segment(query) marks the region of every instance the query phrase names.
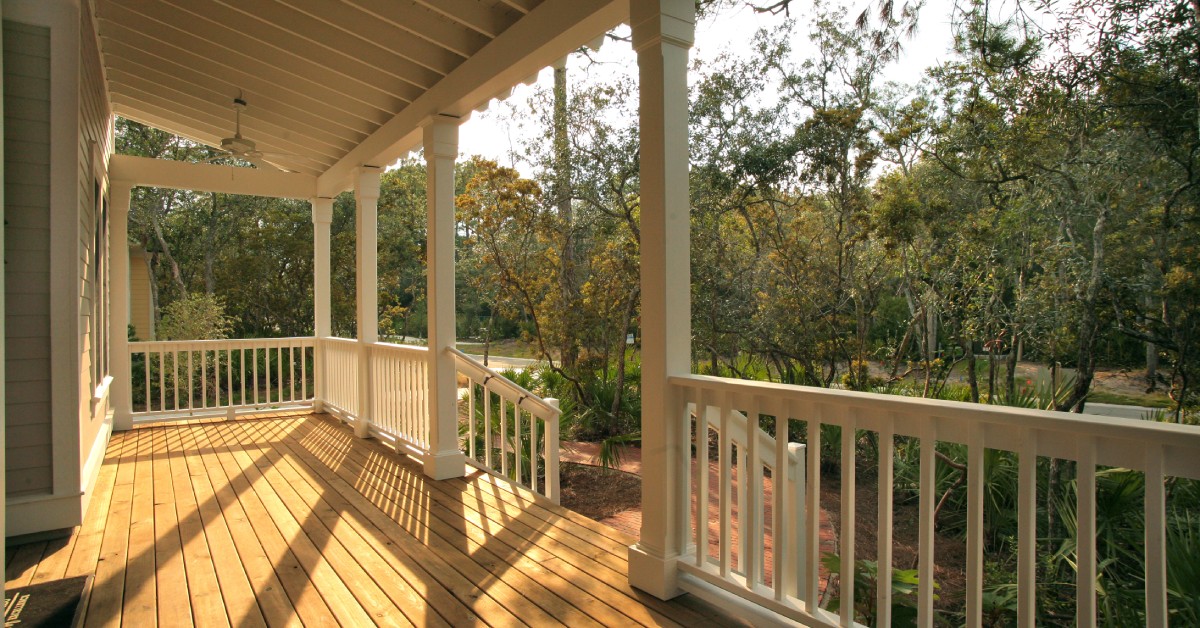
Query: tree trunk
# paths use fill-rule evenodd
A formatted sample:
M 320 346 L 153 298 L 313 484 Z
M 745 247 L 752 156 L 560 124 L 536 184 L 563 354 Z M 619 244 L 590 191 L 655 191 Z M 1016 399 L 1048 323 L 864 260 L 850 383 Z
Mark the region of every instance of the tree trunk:
M 158 216 L 157 208 L 149 211 L 152 228 L 161 251 L 161 253 L 169 265 L 171 272 L 171 276 L 182 294 L 186 295 L 187 291 L 186 286 L 182 278 L 180 267 L 170 252 L 170 248 L 165 239 L 161 225 Z M 173 206 L 175 197 L 173 192 L 168 192 L 166 204 L 165 213 L 170 213 Z
M 968 382 L 970 390 L 970 398 L 972 402 L 978 403 L 980 398 L 979 391 L 979 384 L 976 369 L 976 359 L 971 340 L 963 338 L 959 340 L 964 351 L 964 360 L 966 365 Z
M 622 402 L 623 390 L 626 374 L 626 354 L 628 347 L 626 340 L 631 323 L 633 314 L 640 294 L 640 287 L 634 287 L 631 292 L 628 304 L 622 322 L 620 342 L 621 349 L 618 353 L 618 361 L 613 400 L 609 414 L 615 418 Z
M 574 249 L 570 151 L 567 107 L 568 102 L 566 63 L 565 57 L 554 69 L 554 108 L 553 115 L 554 137 L 554 197 L 562 231 L 559 276 L 559 287 L 561 302 L 565 311 L 561 313 L 569 321 L 573 319 L 571 312 L 574 303 L 576 262 Z M 568 323 L 560 347 L 560 358 L 563 368 L 573 368 L 578 358 L 578 347 L 576 342 L 574 325 Z
M 1076 380 L 1071 395 L 1057 410 L 1082 413 L 1094 375 L 1095 365 L 1095 347 L 1099 332 L 1098 298 L 1104 269 L 1105 241 L 1108 213 L 1108 207 L 1100 204 L 1092 236 L 1092 250 L 1091 273 L 1087 286 L 1079 337 Z

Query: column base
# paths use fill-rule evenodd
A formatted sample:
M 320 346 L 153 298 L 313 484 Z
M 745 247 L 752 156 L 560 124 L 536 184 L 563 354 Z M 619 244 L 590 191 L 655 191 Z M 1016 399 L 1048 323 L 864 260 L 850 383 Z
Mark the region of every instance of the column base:
M 319 399 L 314 399 L 312 403 L 312 412 L 317 414 L 325 412 L 325 405 L 323 400 Z
M 366 439 L 370 437 L 370 422 L 362 417 L 357 417 L 354 422 L 353 427 L 354 435 L 358 438 Z
M 464 456 L 459 452 L 442 452 L 436 454 L 432 453 L 425 456 L 423 462 L 423 470 L 425 475 L 435 480 L 441 480 L 462 477 L 466 474 L 466 465 Z
M 628 553 L 629 579 L 630 585 L 648 593 L 662 600 L 669 600 L 682 594 L 678 581 L 678 570 L 674 559 L 665 559 L 648 553 L 640 543 L 630 547 Z
M 132 415 L 128 412 L 116 410 L 113 413 L 113 418 L 112 431 L 127 431 L 133 429 L 133 422 Z

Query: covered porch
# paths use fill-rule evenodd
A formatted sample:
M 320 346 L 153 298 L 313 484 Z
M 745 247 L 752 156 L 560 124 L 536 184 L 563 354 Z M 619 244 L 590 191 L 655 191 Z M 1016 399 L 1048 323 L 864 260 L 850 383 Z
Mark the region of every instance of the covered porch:
M 5 574 L 8 588 L 95 572 L 86 625 L 323 625 L 452 626 L 475 625 L 727 625 L 732 620 L 690 595 L 665 602 L 630 587 L 626 573 L 629 537 L 555 505 L 490 474 L 475 471 L 459 479 L 435 482 L 424 475 L 419 464 L 378 442 L 357 440 L 351 431 L 326 415 L 295 412 L 250 415 L 236 421 L 197 421 L 143 426 L 113 435 L 89 511 L 81 529 L 71 537 L 10 548 Z

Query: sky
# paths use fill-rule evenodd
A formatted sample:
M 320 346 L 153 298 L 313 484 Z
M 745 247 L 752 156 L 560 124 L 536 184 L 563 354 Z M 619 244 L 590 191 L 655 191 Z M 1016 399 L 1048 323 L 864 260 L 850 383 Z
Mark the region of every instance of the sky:
M 476 113 L 460 127 L 460 154 L 465 157 L 480 155 L 523 170 L 521 162 L 513 162 L 511 147 L 519 147 L 522 134 L 534 131 L 516 129 L 508 120 L 513 107 L 519 112 L 535 90 L 533 86 L 518 85 L 503 105 L 493 101 L 487 111 Z M 914 38 L 905 42 L 903 56 L 885 72 L 885 79 L 909 84 L 918 82 L 926 69 L 948 58 L 951 45 L 950 13 L 954 0 L 927 0 L 920 14 L 919 29 Z M 749 54 L 751 41 L 757 29 L 775 27 L 784 21 L 784 16 L 755 12 L 742 1 L 735 6 L 701 21 L 697 26 L 692 56 L 705 61 L 714 59 L 722 53 Z M 627 42 L 608 39 L 598 52 L 590 53 L 591 60 L 578 53 L 568 57 L 568 75 L 570 83 L 604 81 L 622 73 L 632 75 L 636 74 L 636 56 Z M 792 17 L 797 20 L 795 48 L 803 55 L 809 14 L 799 10 L 809 4 L 804 0 L 793 2 Z M 537 84 L 547 89 L 553 85 L 553 71 L 546 67 L 539 75 Z M 848 7 L 850 15 L 856 15 L 871 6 L 862 0 L 850 0 Z M 627 36 L 629 28 L 623 25 L 616 33 Z M 765 0 L 758 0 L 757 5 L 767 4 Z

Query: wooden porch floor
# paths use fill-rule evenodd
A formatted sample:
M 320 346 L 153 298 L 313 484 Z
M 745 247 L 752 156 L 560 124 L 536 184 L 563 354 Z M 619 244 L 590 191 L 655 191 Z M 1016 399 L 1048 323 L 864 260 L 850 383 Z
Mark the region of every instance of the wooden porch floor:
M 665 603 L 628 587 L 626 573 L 629 537 L 479 472 L 462 479 L 434 482 L 422 475 L 419 465 L 375 441 L 362 441 L 327 415 L 293 414 L 230 421 L 145 427 L 113 435 L 85 524 L 69 538 L 10 547 L 6 575 L 8 587 L 94 573 L 96 577 L 87 617 L 87 626 L 284 625 L 413 626 L 509 625 L 716 625 L 730 622 L 690 595 Z

